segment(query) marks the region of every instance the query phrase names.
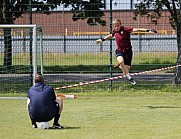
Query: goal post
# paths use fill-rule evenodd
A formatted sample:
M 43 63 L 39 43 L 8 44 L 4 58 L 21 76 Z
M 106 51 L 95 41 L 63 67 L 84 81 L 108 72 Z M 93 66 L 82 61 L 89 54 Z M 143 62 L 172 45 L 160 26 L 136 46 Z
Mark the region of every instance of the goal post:
M 26 53 L 30 53 L 30 48 L 27 48 L 32 44 L 32 73 L 33 79 L 31 84 L 34 84 L 35 79 L 34 81 L 35 76 L 37 73 L 37 59 L 39 58 L 40 67 L 40 71 L 43 76 L 43 60 L 42 37 L 42 32 L 41 27 L 37 26 L 36 24 L 26 25 L 21 25 L 7 24 L 3 24 L 1 25 L 0 26 L 0 35 L 1 43 L 2 45 L 0 47 L 2 48 L 0 49 L 1 59 L 0 63 L 1 67 L 5 66 L 2 64 L 7 61 L 4 60 L 3 62 L 3 58 L 5 58 L 6 49 L 5 46 L 8 41 L 10 45 L 6 47 L 11 47 L 9 52 L 12 53 L 9 55 L 17 55 L 17 52 L 19 56 L 20 55 L 23 53 L 24 53 L 22 48 L 25 46 L 23 46 L 24 44 L 22 43 L 27 43 L 24 45 L 27 45 L 25 49 L 27 49 L 26 52 Z M 6 79 L 5 78 L 10 76 L 10 74 L 15 76 L 16 72 L 12 73 L 14 72 L 10 69 L 5 71 L 2 67 L 1 69 L 1 73 L 0 73 L 3 80 L 2 81 Z M 11 40 L 6 40 L 5 41 L 5 36 L 6 36 L 4 32 L 5 29 L 10 29 L 11 35 L 10 35 Z M 13 57 L 11 62 L 13 66 L 13 62 L 16 61 L 16 64 L 19 63 L 19 65 L 23 64 L 27 64 L 27 66 L 29 61 L 29 64 L 31 59 L 30 59 L 24 63 L 20 63 L 21 59 L 24 60 L 23 58 L 18 58 L 20 59 L 19 62 L 16 58 L 16 60 L 13 59 Z M 30 31 L 32 32 L 32 36 L 31 38 L 30 35 Z M 37 55 L 39 52 L 40 56 L 38 58 Z M 25 70 L 24 72 L 23 70 L 22 73 L 26 74 Z M 21 76 L 19 71 L 19 77 Z M 26 42 L 22 41 L 25 40 L 26 40 Z M 37 47 L 39 47 L 38 51 L 37 48 Z M 30 57 L 29 55 L 26 57 Z M 33 39 L 31 40 L 30 39 L 30 38 Z M 31 42 L 32 41 L 32 43 L 29 43 Z M 36 43 L 39 42 L 38 44 Z M 1 78 L 0 81 L 1 82 Z

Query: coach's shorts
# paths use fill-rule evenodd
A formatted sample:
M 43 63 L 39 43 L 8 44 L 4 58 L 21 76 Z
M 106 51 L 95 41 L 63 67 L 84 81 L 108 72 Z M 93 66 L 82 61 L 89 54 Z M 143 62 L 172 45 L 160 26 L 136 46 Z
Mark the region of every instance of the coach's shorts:
M 117 59 L 118 56 L 122 56 L 124 59 L 124 64 L 130 66 L 131 66 L 132 58 L 133 54 L 132 49 L 126 49 L 126 51 L 124 53 L 119 51 L 120 50 L 116 50 L 115 53 Z
M 59 109 L 60 107 L 58 102 L 54 101 L 53 104 L 55 108 L 55 114 L 56 116 L 59 112 Z
M 51 120 L 59 113 L 59 108 L 60 108 L 59 104 L 55 101 L 53 103 L 53 109 L 46 114 L 47 115 L 43 114 L 44 115 L 40 114 L 32 114 L 30 110 L 30 104 L 28 105 L 29 115 L 31 120 L 38 122 L 50 121 Z

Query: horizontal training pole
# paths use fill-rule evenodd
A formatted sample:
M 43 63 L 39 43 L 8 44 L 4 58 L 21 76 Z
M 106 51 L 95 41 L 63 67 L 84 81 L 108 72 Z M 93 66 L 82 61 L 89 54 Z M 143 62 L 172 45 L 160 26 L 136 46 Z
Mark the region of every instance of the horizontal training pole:
M 125 77 L 123 74 L 122 76 L 118 76 L 105 79 L 98 80 L 86 82 L 81 82 L 78 84 L 74 84 L 66 86 L 63 86 L 55 88 L 53 89 L 56 90 L 68 88 L 80 86 L 85 85 L 96 83 L 107 81 L 112 80 L 120 79 Z M 129 74 L 132 76 L 140 75 L 154 72 L 162 71 L 171 69 L 181 66 L 181 65 L 175 65 L 177 66 L 172 66 L 158 69 L 145 71 L 143 72 Z
M 67 98 L 76 99 L 78 97 L 74 94 L 75 95 L 65 95 L 61 94 L 57 94 L 56 93 L 57 97 L 63 98 Z

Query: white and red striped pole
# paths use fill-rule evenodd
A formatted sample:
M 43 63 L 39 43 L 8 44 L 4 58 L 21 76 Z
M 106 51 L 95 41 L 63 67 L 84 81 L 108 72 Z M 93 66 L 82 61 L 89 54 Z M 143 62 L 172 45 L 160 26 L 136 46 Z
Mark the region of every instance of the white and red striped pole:
M 72 95 L 65 95 L 61 94 L 57 94 L 56 93 L 57 97 L 64 98 L 76 99 L 77 98 L 76 94 Z
M 107 81 L 112 80 L 121 79 L 119 78 L 124 78 L 124 75 L 120 76 L 118 76 L 104 79 L 92 81 L 86 82 L 82 82 L 78 84 L 74 84 L 66 86 L 61 86 L 53 89 L 55 90 L 64 89 L 74 87 L 85 85 L 96 83 Z M 158 69 L 145 71 L 143 72 L 129 74 L 132 76 L 140 75 L 149 73 L 162 71 L 171 69 L 181 66 L 181 65 L 175 65 L 177 66 L 172 66 Z

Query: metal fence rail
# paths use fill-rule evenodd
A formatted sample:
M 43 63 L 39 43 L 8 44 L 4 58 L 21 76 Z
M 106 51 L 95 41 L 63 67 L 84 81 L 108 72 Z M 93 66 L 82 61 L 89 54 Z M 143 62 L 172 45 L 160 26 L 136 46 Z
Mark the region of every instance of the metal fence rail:
M 44 36 L 43 39 L 43 52 L 58 53 L 79 53 L 79 54 L 87 52 L 95 53 L 104 51 L 105 52 L 109 52 L 109 45 L 110 45 L 109 41 L 106 41 L 98 47 L 98 46 L 95 42 L 95 41 L 102 36 L 65 36 L 67 37 L 59 36 Z M 177 47 L 176 36 L 174 35 L 143 35 L 139 38 L 138 39 L 138 35 L 132 35 L 131 40 L 133 48 L 133 51 L 138 52 L 141 50 L 143 52 L 155 52 L 153 51 L 159 52 L 157 51 L 164 52 L 176 52 L 178 51 Z M 25 36 L 25 39 L 17 38 L 15 36 L 12 40 L 12 42 L 13 50 L 12 48 L 13 53 L 29 52 L 29 38 Z M 4 53 L 4 44 L 0 43 L 0 53 Z M 113 43 L 113 51 L 116 47 L 116 44 L 114 40 Z M 24 39 L 23 40 L 25 44 L 25 49 L 22 45 L 22 39 Z M 3 42 L 3 38 L 0 38 L 0 42 Z

